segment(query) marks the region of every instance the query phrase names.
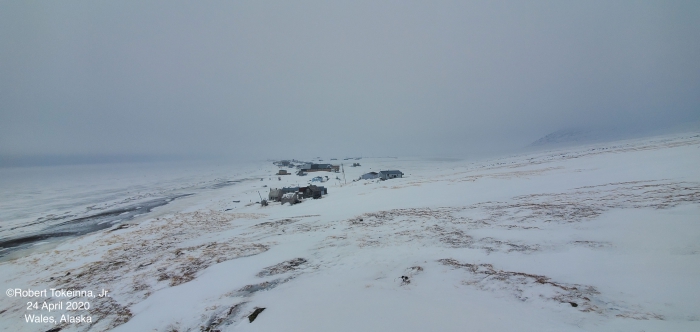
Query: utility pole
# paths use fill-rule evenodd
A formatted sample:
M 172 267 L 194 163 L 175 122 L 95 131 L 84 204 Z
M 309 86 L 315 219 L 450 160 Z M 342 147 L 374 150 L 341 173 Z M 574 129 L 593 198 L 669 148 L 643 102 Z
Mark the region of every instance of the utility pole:
M 345 177 L 344 167 L 342 163 L 341 164 L 341 168 L 342 170 L 344 183 L 347 184 Z

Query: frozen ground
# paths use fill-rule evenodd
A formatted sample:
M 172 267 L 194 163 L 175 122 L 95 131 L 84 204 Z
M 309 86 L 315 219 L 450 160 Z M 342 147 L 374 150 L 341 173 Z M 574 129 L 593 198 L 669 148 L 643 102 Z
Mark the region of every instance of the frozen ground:
M 250 164 L 224 164 L 196 162 L 160 163 L 129 163 L 15 168 L 0 168 L 0 260 L 23 255 L 18 249 L 44 249 L 67 237 L 73 237 L 109 227 L 117 223 L 133 220 L 179 198 L 236 184 L 247 180 L 251 174 L 259 169 Z
M 269 163 L 246 170 L 248 178 L 263 178 L 205 190 L 162 206 L 145 216 L 64 242 L 48 251 L 38 251 L 1 263 L 0 276 L 4 288 L 109 289 L 111 297 L 90 299 L 92 324 L 26 324 L 26 300 L 3 296 L 0 305 L 0 327 L 8 331 L 84 330 L 149 331 L 676 331 L 700 331 L 700 135 L 695 133 L 624 141 L 514 156 L 481 162 L 364 158 L 360 168 L 345 167 L 348 184 L 342 185 L 332 174 L 327 197 L 292 206 L 273 203 L 266 208 L 252 203 L 269 188 L 303 183 L 312 177 L 272 176 L 277 168 Z M 401 169 L 406 178 L 384 181 L 349 181 L 368 170 Z M 259 313 L 252 323 L 248 318 L 254 311 Z

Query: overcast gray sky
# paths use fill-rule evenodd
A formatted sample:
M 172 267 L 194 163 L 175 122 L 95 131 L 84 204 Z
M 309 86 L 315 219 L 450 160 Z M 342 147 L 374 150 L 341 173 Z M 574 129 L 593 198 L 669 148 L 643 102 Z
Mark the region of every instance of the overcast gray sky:
M 460 155 L 506 150 L 525 145 L 550 132 L 572 126 L 614 125 L 623 128 L 650 128 L 700 120 L 700 1 L 370 1 L 93 1 L 0 1 L 0 155 L 219 154 L 243 158 L 373 155 Z

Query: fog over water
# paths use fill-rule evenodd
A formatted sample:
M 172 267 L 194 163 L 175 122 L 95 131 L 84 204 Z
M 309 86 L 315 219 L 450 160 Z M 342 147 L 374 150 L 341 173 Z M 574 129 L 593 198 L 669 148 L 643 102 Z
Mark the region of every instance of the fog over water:
M 220 156 L 239 159 L 369 156 L 464 156 L 517 149 L 563 127 L 604 127 L 627 132 L 644 132 L 700 120 L 700 1 L 596 1 L 574 2 L 548 1 L 517 2 L 509 1 L 330 1 L 183 2 L 179 1 L 49 2 L 0 2 L 0 155 L 6 160 L 22 157 L 26 160 L 100 158 L 105 160 L 197 156 Z

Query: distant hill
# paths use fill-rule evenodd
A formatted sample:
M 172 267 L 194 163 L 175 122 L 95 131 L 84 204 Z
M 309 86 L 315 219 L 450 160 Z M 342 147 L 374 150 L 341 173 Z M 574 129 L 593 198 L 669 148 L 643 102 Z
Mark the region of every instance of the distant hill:
M 582 144 L 605 142 L 634 138 L 684 132 L 695 132 L 700 131 L 700 122 L 688 122 L 657 128 L 640 128 L 634 129 L 630 128 L 606 127 L 580 127 L 563 129 L 548 134 L 531 143 L 529 147 L 564 146 L 570 146 Z
M 537 147 L 553 145 L 560 146 L 565 146 L 601 142 L 618 140 L 637 136 L 628 131 L 618 129 L 618 128 L 609 127 L 607 128 L 572 128 L 562 129 L 546 135 L 530 144 L 531 147 Z
M 553 132 L 544 136 L 530 144 L 532 146 L 539 146 L 552 144 L 569 143 L 589 141 L 592 137 L 592 131 L 584 129 L 576 128 L 578 129 L 566 129 Z

